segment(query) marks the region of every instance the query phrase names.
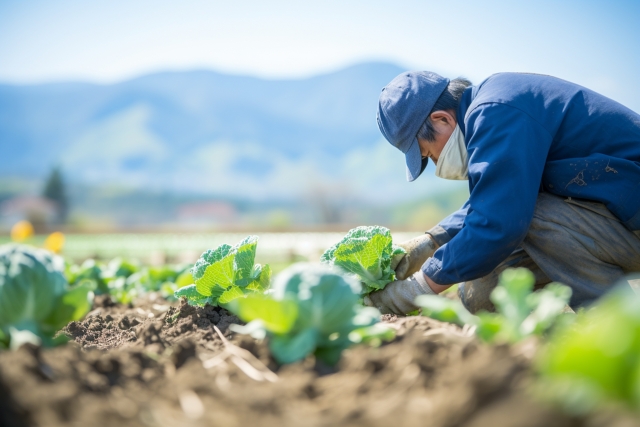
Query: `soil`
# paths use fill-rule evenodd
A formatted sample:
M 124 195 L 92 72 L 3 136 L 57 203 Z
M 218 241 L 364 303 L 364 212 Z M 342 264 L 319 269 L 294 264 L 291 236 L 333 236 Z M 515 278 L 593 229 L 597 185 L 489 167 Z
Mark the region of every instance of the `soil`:
M 212 325 L 216 325 L 222 332 L 228 334 L 228 326 L 233 323 L 241 323 L 237 317 L 218 307 L 207 306 L 203 308 L 189 306 L 184 302 L 170 304 L 153 292 L 138 301 L 135 307 L 112 304 L 110 299 L 98 298 L 93 310 L 89 312 L 83 321 L 69 323 L 63 332 L 85 350 L 90 349 L 109 350 L 124 347 L 143 348 L 147 352 L 152 352 L 159 355 L 179 341 L 189 340 L 196 344 L 204 351 L 219 352 L 222 344 L 217 338 Z
M 311 357 L 299 363 L 280 367 L 271 359 L 266 343 L 244 336 L 235 336 L 228 327 L 239 320 L 222 308 L 196 308 L 177 303 L 169 303 L 152 294 L 132 307 L 114 305 L 108 300 L 97 300 L 93 311 L 82 322 L 72 322 L 63 330 L 70 338 L 69 344 L 51 350 L 26 344 L 16 351 L 0 353 L 0 427 L 119 426 L 171 427 L 194 426 L 390 426 L 550 426 L 639 426 L 640 422 L 622 413 L 601 413 L 585 418 L 567 416 L 533 398 L 527 390 L 533 378 L 530 359 L 537 343 L 531 341 L 515 346 L 491 346 L 480 343 L 462 329 L 426 318 L 385 316 L 383 320 L 398 330 L 394 341 L 377 348 L 357 346 L 344 352 L 341 362 L 334 369 L 317 363 Z

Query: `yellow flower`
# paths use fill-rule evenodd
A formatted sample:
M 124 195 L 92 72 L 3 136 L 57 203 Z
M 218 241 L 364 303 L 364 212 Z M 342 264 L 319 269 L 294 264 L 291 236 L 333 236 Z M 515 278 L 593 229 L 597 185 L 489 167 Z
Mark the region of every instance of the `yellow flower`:
M 21 242 L 33 236 L 34 234 L 34 229 L 32 225 L 28 220 L 22 220 L 13 225 L 10 234 L 13 241 L 17 242 Z
M 44 245 L 45 248 L 55 253 L 60 253 L 63 248 L 65 240 L 65 235 L 61 232 L 54 232 L 48 236 L 45 240 Z

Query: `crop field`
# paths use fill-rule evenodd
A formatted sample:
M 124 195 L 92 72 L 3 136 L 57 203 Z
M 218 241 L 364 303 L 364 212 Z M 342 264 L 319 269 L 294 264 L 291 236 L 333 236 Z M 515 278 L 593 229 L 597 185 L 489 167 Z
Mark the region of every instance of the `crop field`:
M 390 426 L 640 426 L 640 298 L 623 283 L 591 308 L 573 313 L 567 306 L 572 290 L 558 283 L 533 292 L 533 275 L 526 269 L 506 270 L 492 296 L 496 312 L 468 313 L 453 292 L 416 298 L 419 310 L 407 316 L 380 313 L 376 308 L 364 306 L 367 296 L 395 281 L 395 262 L 406 254 L 397 244 L 420 233 L 391 233 L 383 227 L 359 227 L 346 233 L 144 234 L 66 235 L 59 255 L 43 248 L 45 236 L 31 238 L 28 245 L 0 241 L 0 426 L 16 427 L 119 426 Z

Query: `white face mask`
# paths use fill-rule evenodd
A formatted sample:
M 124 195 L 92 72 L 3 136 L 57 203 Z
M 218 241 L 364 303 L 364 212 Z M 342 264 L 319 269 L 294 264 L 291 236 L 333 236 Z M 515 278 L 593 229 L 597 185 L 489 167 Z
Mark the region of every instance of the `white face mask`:
M 443 149 L 440 155 L 437 163 L 435 175 L 442 178 L 452 180 L 468 180 L 468 155 L 464 137 L 457 123 L 455 128 Z

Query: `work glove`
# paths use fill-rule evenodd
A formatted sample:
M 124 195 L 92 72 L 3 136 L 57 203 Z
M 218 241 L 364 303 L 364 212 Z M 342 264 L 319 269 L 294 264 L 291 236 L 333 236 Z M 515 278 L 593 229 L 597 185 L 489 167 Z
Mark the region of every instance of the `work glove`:
M 437 295 L 429 286 L 422 271 L 418 271 L 407 279 L 403 280 L 397 280 L 386 285 L 384 289 L 373 292 L 364 297 L 364 304 L 370 306 L 378 308 L 382 314 L 397 314 L 404 315 L 420 308 L 414 303 L 416 297 L 420 295 Z
M 431 257 L 438 248 L 437 244 L 429 234 L 425 234 L 420 236 L 399 244 L 407 253 L 403 256 L 392 259 L 391 267 L 395 270 L 397 280 L 403 280 L 420 270 L 421 266 Z

